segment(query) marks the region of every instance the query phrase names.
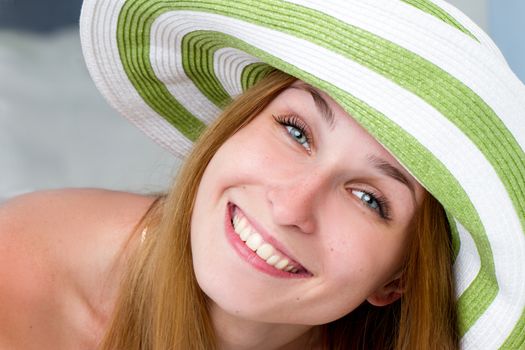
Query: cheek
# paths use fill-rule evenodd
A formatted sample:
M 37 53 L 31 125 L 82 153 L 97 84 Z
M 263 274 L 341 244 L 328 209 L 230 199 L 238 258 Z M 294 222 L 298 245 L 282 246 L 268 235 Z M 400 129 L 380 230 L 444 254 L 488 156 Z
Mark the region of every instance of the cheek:
M 341 287 L 361 285 L 364 289 L 364 294 L 378 287 L 389 280 L 401 267 L 405 254 L 409 235 L 404 228 L 387 229 L 383 226 L 373 222 L 369 217 L 358 210 L 347 210 L 343 212 L 334 206 L 330 212 L 328 220 L 320 232 L 324 232 L 324 260 L 327 264 L 322 267 Z
M 223 243 L 220 237 L 208 233 L 221 230 L 227 201 L 231 199 L 232 194 L 245 187 L 258 187 L 263 183 L 261 179 L 273 178 L 274 174 L 270 172 L 272 168 L 271 164 L 277 161 L 269 155 L 275 153 L 268 139 L 269 135 L 263 131 L 264 127 L 259 126 L 260 132 L 256 132 L 258 125 L 252 123 L 235 134 L 223 144 L 212 158 L 205 170 L 198 189 L 191 219 L 191 238 L 196 262 L 200 262 L 199 258 L 208 255 L 213 255 L 213 248 Z
M 264 125 L 254 122 L 246 127 L 231 137 L 217 152 L 210 163 L 206 172 L 214 176 L 216 180 L 225 181 L 235 184 L 240 183 L 249 184 L 257 182 L 262 179 L 268 179 L 277 176 L 275 164 L 281 164 L 286 163 L 284 157 L 276 139 L 276 135 L 272 133 L 268 125 Z

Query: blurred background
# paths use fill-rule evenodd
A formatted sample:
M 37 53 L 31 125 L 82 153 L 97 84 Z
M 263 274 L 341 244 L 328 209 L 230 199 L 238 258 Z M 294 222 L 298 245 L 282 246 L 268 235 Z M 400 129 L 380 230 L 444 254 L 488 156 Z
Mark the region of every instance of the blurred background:
M 110 108 L 99 94 L 89 76 L 83 62 L 78 33 L 78 22 L 81 0 L 0 0 L 0 202 L 15 195 L 40 189 L 71 187 L 98 187 L 146 193 L 166 189 L 180 162 L 154 143 Z M 490 34 L 503 52 L 510 65 L 521 80 L 525 82 L 525 0 L 449 0 L 452 4 L 461 9 Z

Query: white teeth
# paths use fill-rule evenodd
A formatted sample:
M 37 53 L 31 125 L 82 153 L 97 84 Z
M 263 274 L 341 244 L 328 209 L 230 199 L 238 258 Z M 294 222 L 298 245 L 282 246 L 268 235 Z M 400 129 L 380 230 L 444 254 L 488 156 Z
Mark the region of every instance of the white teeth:
M 236 216 L 234 220 L 235 230 L 238 232 L 240 232 L 245 228 L 249 226 L 247 220 L 244 218 L 240 218 Z M 235 223 L 235 219 L 237 219 L 237 223 Z
M 280 260 L 280 256 L 276 255 L 273 255 L 266 260 L 266 261 L 268 264 L 273 266 L 274 265 Z
M 258 248 L 256 252 L 258 256 L 262 258 L 264 260 L 268 259 L 274 252 L 274 251 L 273 247 L 269 244 L 268 243 L 264 243 Z
M 275 266 L 277 269 L 281 270 L 285 268 L 289 263 L 289 260 L 287 259 L 282 259 L 284 260 L 280 260 Z
M 289 259 L 285 258 L 281 258 L 281 255 L 275 254 L 275 249 L 271 244 L 264 242 L 263 237 L 258 233 L 252 229 L 246 218 L 235 215 L 232 219 L 234 230 L 252 251 L 256 252 L 256 254 L 268 264 L 275 267 L 277 269 L 292 273 L 296 273 L 299 271 L 295 266 L 291 265 Z
M 248 227 L 244 227 L 243 229 L 238 232 L 240 232 L 240 236 L 241 240 L 245 241 L 246 242 L 252 233 L 252 230 Z
M 249 237 L 246 243 L 247 246 L 254 251 L 255 251 L 262 245 L 263 241 L 262 236 L 261 236 L 257 233 L 252 233 Z

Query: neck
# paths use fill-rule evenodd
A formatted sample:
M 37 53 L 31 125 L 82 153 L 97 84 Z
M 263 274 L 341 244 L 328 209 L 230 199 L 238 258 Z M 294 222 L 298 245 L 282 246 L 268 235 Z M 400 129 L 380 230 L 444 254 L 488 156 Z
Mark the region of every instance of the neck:
M 318 349 L 317 341 L 319 337 L 318 329 L 311 326 L 268 323 L 248 320 L 232 315 L 226 312 L 214 304 L 211 308 L 211 316 L 218 343 L 218 349 L 223 350 L 294 350 L 298 349 L 303 350 Z

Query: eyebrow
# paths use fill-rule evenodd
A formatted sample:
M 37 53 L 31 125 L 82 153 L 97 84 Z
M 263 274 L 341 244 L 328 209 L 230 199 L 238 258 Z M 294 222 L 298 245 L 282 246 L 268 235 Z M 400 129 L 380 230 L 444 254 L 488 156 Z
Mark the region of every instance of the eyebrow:
M 334 127 L 334 112 L 330 107 L 327 102 L 319 92 L 318 90 L 307 84 L 299 84 L 301 85 L 291 86 L 291 88 L 296 88 L 310 93 L 318 110 L 331 129 Z
M 377 157 L 373 155 L 368 155 L 368 159 L 371 164 L 378 170 L 383 174 L 394 179 L 407 186 L 411 192 L 412 196 L 415 202 L 415 189 L 413 183 L 398 169 L 383 159 Z

